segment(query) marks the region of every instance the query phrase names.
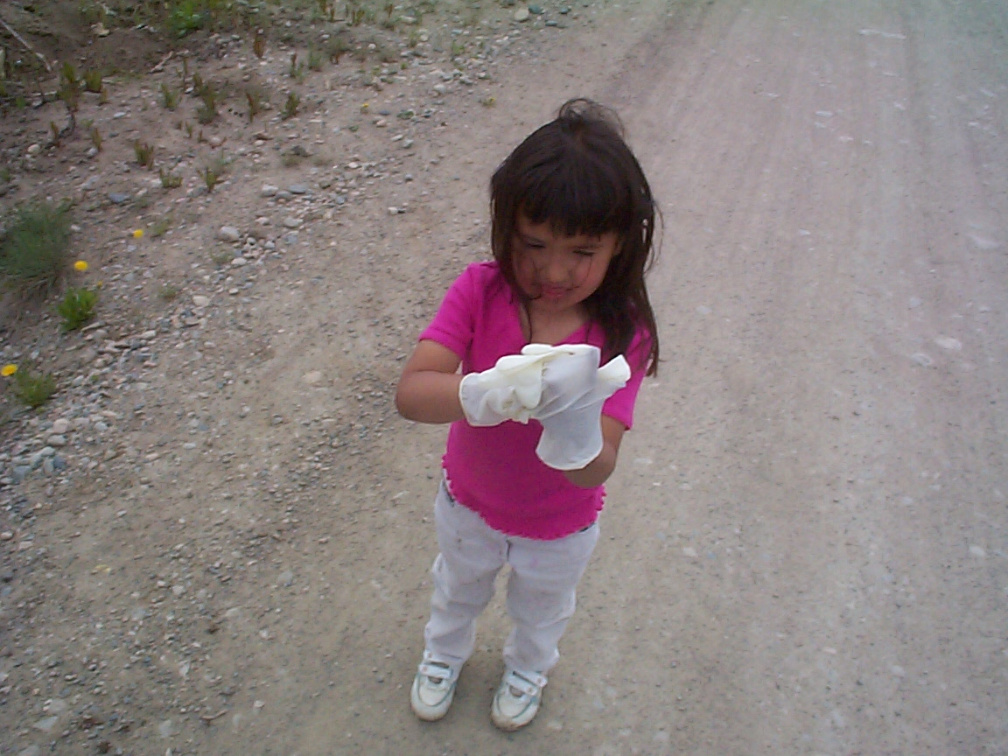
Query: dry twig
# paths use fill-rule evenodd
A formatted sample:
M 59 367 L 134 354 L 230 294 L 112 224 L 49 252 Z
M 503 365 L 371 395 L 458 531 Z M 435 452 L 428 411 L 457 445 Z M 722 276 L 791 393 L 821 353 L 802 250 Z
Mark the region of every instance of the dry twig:
M 14 29 L 0 17 L 0 25 L 13 37 L 29 51 L 35 55 L 43 64 L 48 72 L 52 71 L 51 65 L 42 54 L 37 51 Z

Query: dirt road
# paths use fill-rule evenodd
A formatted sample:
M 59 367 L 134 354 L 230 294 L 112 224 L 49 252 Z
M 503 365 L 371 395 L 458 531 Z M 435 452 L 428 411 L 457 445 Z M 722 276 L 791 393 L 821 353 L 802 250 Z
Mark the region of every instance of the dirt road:
M 273 335 L 264 357 L 249 335 L 236 383 L 224 397 L 180 396 L 224 422 L 213 459 L 147 470 L 122 497 L 132 514 L 120 517 L 116 502 L 94 507 L 86 517 L 109 530 L 74 539 L 77 564 L 107 563 L 114 578 L 198 587 L 200 578 L 171 567 L 190 547 L 212 552 L 223 522 L 243 533 L 244 548 L 207 561 L 235 577 L 203 594 L 209 632 L 113 674 L 107 686 L 189 676 L 217 687 L 222 714 L 203 725 L 173 701 L 148 703 L 129 752 L 320 754 L 962 754 L 1008 754 L 1008 411 L 1006 401 L 1008 246 L 1008 10 L 1002 2 L 757 0 L 654 1 L 609 8 L 589 29 L 542 38 L 538 56 L 514 60 L 496 76 L 493 107 L 460 109 L 425 145 L 427 165 L 409 213 L 363 230 L 349 222 L 320 231 L 319 244 L 359 245 L 366 258 L 319 259 L 277 275 L 273 299 L 250 310 L 254 333 Z M 490 608 L 449 717 L 433 726 L 415 721 L 407 703 L 430 592 L 426 572 L 436 552 L 430 512 L 444 432 L 392 418 L 389 393 L 405 352 L 460 266 L 486 254 L 485 182 L 507 150 L 572 95 L 590 95 L 619 109 L 664 210 L 664 253 L 650 280 L 665 357 L 658 378 L 646 383 L 602 517 L 603 534 L 536 723 L 516 735 L 497 732 L 487 716 L 507 625 L 499 599 Z M 298 489 L 284 501 L 242 494 L 289 464 Z M 67 579 L 65 599 L 94 607 L 106 599 L 94 571 Z M 351 457 L 315 440 L 335 430 L 359 441 Z M 143 571 L 133 566 L 143 552 L 158 564 Z M 110 557 L 126 535 L 138 545 Z M 346 407 L 360 412 L 353 424 L 339 419 Z M 320 368 L 323 387 L 304 378 Z M 223 473 L 219 454 L 236 460 Z
M 413 724 L 401 703 L 426 595 L 418 585 L 411 613 L 387 649 L 396 654 L 396 684 L 349 714 L 323 697 L 306 727 L 308 752 L 346 739 L 415 753 L 991 754 L 1008 752 L 1008 582 L 1006 424 L 1005 242 L 1008 93 L 1003 4 L 914 3 L 883 11 L 876 3 L 718 2 L 644 8 L 614 36 L 610 29 L 556 49 L 554 65 L 534 71 L 515 69 L 499 110 L 522 113 L 506 145 L 567 93 L 586 92 L 619 107 L 665 207 L 664 260 L 652 278 L 666 358 L 658 380 L 648 384 L 604 513 L 604 539 L 584 584 L 580 608 L 551 681 L 547 706 L 534 730 L 505 738 L 486 726 L 485 708 L 496 676 L 501 621 L 488 622 L 481 637 L 487 645 L 467 671 L 454 712 L 436 728 Z M 396 559 L 406 584 L 432 553 L 428 532 L 406 530 L 410 552 Z M 338 692 L 357 675 L 346 670 L 335 682 Z M 473 171 L 484 176 L 497 154 Z M 422 448 L 433 458 L 439 437 Z
M 551 684 L 543 722 L 504 745 L 482 718 L 497 661 L 487 653 L 467 675 L 454 720 L 404 739 L 433 754 L 443 742 L 450 752 L 786 754 L 991 754 L 1008 752 L 1008 580 L 1006 426 L 1005 220 L 1008 216 L 1005 9 L 1002 4 L 907 3 L 885 12 L 874 3 L 715 2 L 638 20 L 641 36 L 611 58 L 596 47 L 590 76 L 578 78 L 559 51 L 556 91 L 588 91 L 621 109 L 665 208 L 665 255 L 650 284 L 658 304 L 666 360 L 658 380 L 648 385 L 609 497 L 602 544 L 582 590 L 580 611 Z M 529 93 L 517 83 L 509 89 L 517 106 Z

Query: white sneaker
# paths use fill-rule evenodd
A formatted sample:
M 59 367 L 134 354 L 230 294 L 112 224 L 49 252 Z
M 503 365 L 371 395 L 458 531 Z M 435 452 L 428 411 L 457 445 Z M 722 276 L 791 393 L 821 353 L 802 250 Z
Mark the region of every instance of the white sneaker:
M 519 672 L 509 668 L 505 673 L 494 697 L 491 710 L 491 717 L 494 724 L 499 728 L 506 731 L 516 730 L 528 724 L 537 714 L 542 699 L 542 689 L 548 680 L 542 675 L 537 673 Z
M 426 721 L 436 721 L 445 716 L 451 705 L 454 695 L 458 678 L 458 670 L 445 663 L 430 660 L 426 650 L 413 682 L 410 699 L 412 708 L 417 717 Z

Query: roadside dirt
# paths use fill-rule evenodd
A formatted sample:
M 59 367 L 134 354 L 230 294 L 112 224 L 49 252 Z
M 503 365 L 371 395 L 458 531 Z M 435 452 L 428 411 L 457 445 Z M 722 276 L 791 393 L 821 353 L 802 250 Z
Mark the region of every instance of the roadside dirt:
M 7 112 L 0 126 L 10 181 L 3 204 L 39 194 L 76 199 L 75 255 L 91 264 L 79 282 L 103 288 L 98 325 L 63 336 L 53 315 L 4 319 L 0 361 L 32 359 L 57 371 L 62 391 L 39 413 L 19 411 L 4 390 L 0 453 L 0 754 L 83 753 L 190 754 L 1008 754 L 1008 533 L 1005 390 L 1008 47 L 1003 4 L 769 2 L 650 2 L 546 4 L 525 23 L 498 6 L 475 26 L 440 19 L 417 55 L 323 66 L 292 82 L 289 46 L 255 59 L 248 38 L 219 37 L 187 65 L 228 92 L 220 119 L 199 131 L 192 95 L 173 113 L 161 106 L 160 85 L 182 79 L 177 57 L 142 78 L 113 77 L 106 105 L 87 95 L 77 120 L 101 129 L 103 150 L 89 158 L 87 130 L 58 147 L 46 147 L 57 104 Z M 602 535 L 539 717 L 527 730 L 505 736 L 488 722 L 507 623 L 500 600 L 491 605 L 450 715 L 433 726 L 415 721 L 406 699 L 422 642 L 435 544 L 430 514 L 445 431 L 397 419 L 390 400 L 403 358 L 461 266 L 487 255 L 486 181 L 511 147 L 570 96 L 588 95 L 618 108 L 664 209 L 664 253 L 650 280 L 666 361 L 644 390 L 609 491 Z M 134 141 L 154 143 L 156 163 L 185 181 L 169 191 L 134 159 Z M 274 107 L 249 123 L 243 87 L 260 84 Z M 302 98 L 296 118 L 278 117 L 289 90 Z M 209 194 L 199 171 L 227 167 Z

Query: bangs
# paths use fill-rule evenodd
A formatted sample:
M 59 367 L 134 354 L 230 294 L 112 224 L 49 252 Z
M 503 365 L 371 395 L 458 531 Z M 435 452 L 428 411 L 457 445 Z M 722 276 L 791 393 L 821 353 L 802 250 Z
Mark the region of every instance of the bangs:
M 626 229 L 630 224 L 633 214 L 621 179 L 615 167 L 590 158 L 580 150 L 571 150 L 559 159 L 536 165 L 526 172 L 523 177 L 525 186 L 519 188 L 517 196 L 521 197 L 520 211 L 533 223 L 549 222 L 555 232 L 568 236 L 580 235 L 599 236 L 605 233 Z

